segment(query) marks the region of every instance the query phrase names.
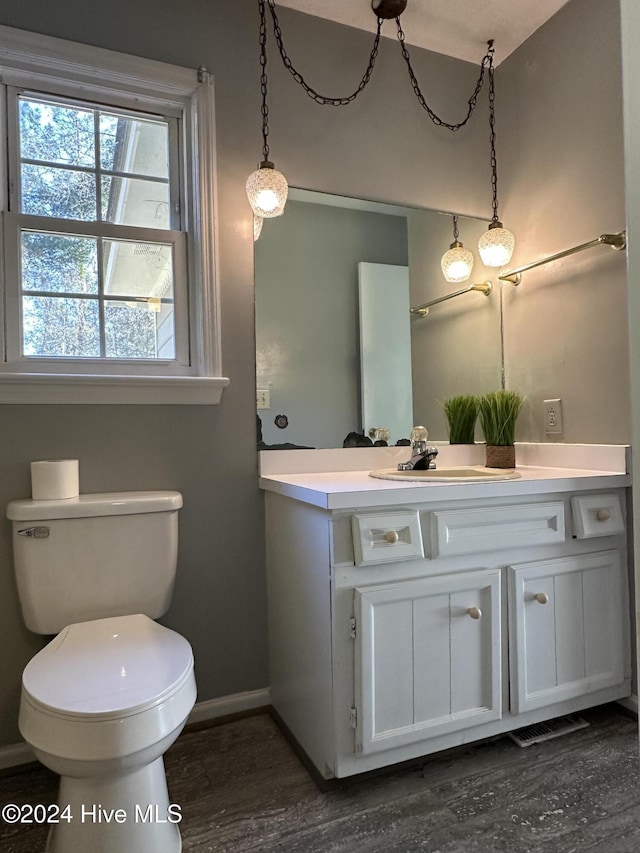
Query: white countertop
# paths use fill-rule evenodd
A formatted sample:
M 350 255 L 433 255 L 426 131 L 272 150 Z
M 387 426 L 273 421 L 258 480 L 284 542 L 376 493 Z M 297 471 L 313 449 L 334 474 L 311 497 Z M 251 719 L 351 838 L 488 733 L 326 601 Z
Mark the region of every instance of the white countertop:
M 370 477 L 367 471 L 362 470 L 309 473 L 284 473 L 260 476 L 260 488 L 328 510 L 363 508 L 464 500 L 622 488 L 631 484 L 630 475 L 620 471 L 527 466 L 517 466 L 520 479 L 491 482 L 420 483 L 383 480 Z

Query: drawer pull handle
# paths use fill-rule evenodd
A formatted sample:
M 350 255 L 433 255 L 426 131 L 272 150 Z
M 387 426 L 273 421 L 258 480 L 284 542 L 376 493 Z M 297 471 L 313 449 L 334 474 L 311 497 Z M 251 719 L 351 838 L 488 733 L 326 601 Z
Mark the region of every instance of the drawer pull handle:
M 467 612 L 470 617 L 475 620 L 479 620 L 482 615 L 480 608 L 476 606 L 471 606 L 473 607 L 468 608 Z
M 397 543 L 399 539 L 399 536 L 396 530 L 389 530 L 384 536 L 384 538 L 388 543 L 393 544 Z
M 611 516 L 610 509 L 599 509 L 596 513 L 596 519 L 603 522 L 609 520 Z
M 546 593 L 542 592 L 540 592 L 534 596 L 536 602 L 537 602 L 542 605 L 546 605 L 549 601 L 549 597 Z

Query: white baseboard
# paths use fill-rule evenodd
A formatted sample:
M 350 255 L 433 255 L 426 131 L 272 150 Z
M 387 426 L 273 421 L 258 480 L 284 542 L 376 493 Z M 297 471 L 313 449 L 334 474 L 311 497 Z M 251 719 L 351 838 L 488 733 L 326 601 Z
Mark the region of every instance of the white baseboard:
M 260 690 L 244 692 L 197 703 L 188 718 L 187 724 L 199 723 L 221 717 L 270 705 L 270 692 L 268 687 Z M 0 747 L 0 770 L 6 769 L 35 761 L 35 757 L 29 745 L 23 742 Z
M 0 770 L 6 769 L 35 761 L 37 761 L 29 745 L 24 742 L 0 747 Z
M 629 697 L 617 700 L 619 704 L 631 711 L 637 715 L 639 714 L 638 695 L 633 695 Z
M 196 703 L 187 721 L 187 725 L 202 722 L 220 717 L 260 708 L 270 705 L 270 691 L 268 687 L 258 690 L 244 692 Z

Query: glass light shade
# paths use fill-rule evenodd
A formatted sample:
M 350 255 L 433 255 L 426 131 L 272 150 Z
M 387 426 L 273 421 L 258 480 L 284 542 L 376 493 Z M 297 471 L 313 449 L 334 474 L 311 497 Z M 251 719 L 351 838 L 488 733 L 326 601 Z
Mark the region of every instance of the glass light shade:
M 441 266 L 444 277 L 448 282 L 455 283 L 464 282 L 470 278 L 474 262 L 474 258 L 473 253 L 469 250 L 464 248 L 461 243 L 455 242 L 443 255 L 441 261 Z
M 257 241 L 259 238 L 262 230 L 263 224 L 263 217 L 258 215 L 254 214 L 253 221 L 253 231 L 254 241 Z
M 257 170 L 248 177 L 246 184 L 246 190 L 248 198 L 255 215 L 265 218 L 277 217 L 283 213 L 288 194 L 288 185 L 286 179 L 282 173 L 274 168 L 273 164 L 263 161 Z
M 494 227 L 493 222 L 489 229 L 480 237 L 478 244 L 479 253 L 485 266 L 492 267 L 502 267 L 509 263 L 513 254 L 515 246 L 515 237 L 510 231 L 502 227 L 501 223 L 497 223 Z

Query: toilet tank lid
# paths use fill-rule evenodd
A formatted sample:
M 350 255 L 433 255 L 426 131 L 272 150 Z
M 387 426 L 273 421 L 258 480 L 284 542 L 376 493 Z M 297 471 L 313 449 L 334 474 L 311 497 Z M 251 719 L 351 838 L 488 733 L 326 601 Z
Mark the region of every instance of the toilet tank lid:
M 137 514 L 178 510 L 183 506 L 182 494 L 176 491 L 141 491 L 137 492 L 120 492 L 89 494 L 83 494 L 77 497 L 57 500 L 42 500 L 38 501 L 30 499 L 17 500 L 10 502 L 7 508 L 7 516 L 10 520 L 27 521 Z

